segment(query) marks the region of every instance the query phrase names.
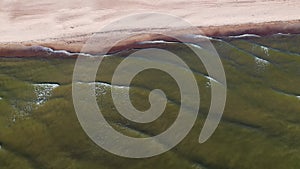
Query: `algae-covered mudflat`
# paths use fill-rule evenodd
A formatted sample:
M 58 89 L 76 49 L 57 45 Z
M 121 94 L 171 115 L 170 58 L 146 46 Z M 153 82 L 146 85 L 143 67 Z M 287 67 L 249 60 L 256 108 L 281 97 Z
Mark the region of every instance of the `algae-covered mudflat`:
M 208 141 L 202 144 L 198 144 L 198 138 L 210 105 L 210 85 L 205 68 L 185 46 L 179 43 L 172 43 L 162 44 L 161 48 L 169 50 L 181 56 L 193 71 L 199 87 L 201 96 L 201 104 L 198 118 L 194 127 L 185 139 L 173 149 L 161 155 L 144 159 L 134 159 L 118 157 L 107 152 L 99 147 L 91 141 L 81 128 L 75 113 L 72 101 L 72 75 L 76 59 L 0 58 L 0 169 L 7 169 L 115 169 L 119 168 L 130 169 L 164 168 L 181 169 L 191 168 L 200 169 L 300 169 L 300 163 L 300 47 L 300 35 L 286 34 L 288 35 L 277 34 L 272 36 L 258 37 L 226 37 L 211 40 L 220 56 L 225 70 L 227 81 L 227 100 L 225 110 L 221 122 L 216 131 Z M 175 81 L 166 73 L 156 70 L 147 70 L 137 75 L 130 86 L 130 97 L 133 105 L 140 110 L 145 110 L 149 107 L 148 96 L 151 89 L 160 88 L 165 92 L 168 98 L 167 108 L 160 118 L 148 124 L 139 124 L 128 121 L 119 114 L 112 103 L 110 89 L 114 87 L 121 91 L 128 86 L 111 86 L 111 76 L 116 67 L 132 50 L 105 57 L 96 79 L 96 92 L 97 100 L 104 116 L 115 129 L 129 136 L 144 137 L 155 135 L 165 130 L 174 122 L 180 106 L 180 95 Z

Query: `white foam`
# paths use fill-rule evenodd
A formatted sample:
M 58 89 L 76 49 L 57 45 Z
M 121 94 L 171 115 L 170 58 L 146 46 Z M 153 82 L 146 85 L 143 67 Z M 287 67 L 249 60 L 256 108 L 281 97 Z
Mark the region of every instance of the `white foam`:
M 261 37 L 261 36 L 254 34 L 240 34 L 242 35 L 230 36 L 227 37 L 231 38 L 238 38 L 251 37 Z
M 254 58 L 257 65 L 265 65 L 269 64 L 269 61 L 256 57 Z
M 139 44 L 160 44 L 175 43 L 181 43 L 179 42 L 170 42 L 162 40 L 159 40 L 155 41 L 147 41 L 139 42 Z M 203 49 L 202 47 L 196 44 L 192 43 L 186 43 L 184 44 L 188 44 L 196 48 Z
M 289 33 L 277 33 L 276 35 L 288 36 L 292 35 Z
M 211 85 L 210 81 L 207 81 L 205 86 L 208 87 L 212 86 Z
M 53 89 L 60 86 L 59 85 L 59 84 L 43 83 L 41 84 L 33 84 L 33 85 L 35 88 L 35 93 L 37 97 L 36 104 L 39 105 L 43 104 L 47 99 L 47 98 L 51 96 L 52 92 Z
M 83 56 L 92 57 L 96 57 L 90 54 L 85 53 L 81 53 L 77 52 L 73 53 L 65 50 L 54 50 L 48 47 L 40 46 L 36 46 L 32 48 L 35 48 L 33 49 L 45 51 L 49 53 L 50 54 L 52 53 L 57 54 L 61 54 L 69 56 L 79 55 Z
M 291 97 L 297 97 L 295 98 L 300 99 L 300 95 L 296 95 L 287 93 L 280 91 L 275 91 L 277 92 L 284 95 Z
M 206 78 L 209 80 L 210 80 L 210 82 L 212 81 L 217 83 L 221 83 L 219 82 L 215 79 L 209 76 L 203 76 Z M 210 84 L 211 83 L 209 83 L 209 84 Z
M 271 56 L 269 54 L 269 48 L 264 46 L 261 46 L 261 48 L 267 56 Z
M 204 49 L 199 45 L 191 43 L 188 43 L 189 45 L 199 49 Z
M 47 87 L 54 88 L 59 87 L 59 84 L 51 83 L 42 83 L 40 84 L 33 84 L 33 86 L 42 87 Z
M 188 38 L 199 39 L 203 39 L 214 40 L 214 38 L 208 36 L 197 34 L 190 34 L 185 36 Z
M 137 43 L 140 44 L 155 44 L 168 43 L 173 43 L 175 42 L 170 42 L 162 40 L 155 40 L 151 41 L 144 41 Z
M 114 85 L 108 84 L 110 83 L 100 82 L 91 82 L 87 84 L 95 84 L 95 86 L 104 86 L 109 87 L 122 88 L 120 89 L 125 88 L 130 88 L 128 86 Z
M 108 92 L 106 91 L 112 89 L 110 88 L 124 89 L 128 89 L 129 87 L 129 86 L 113 85 L 112 85 L 108 83 L 102 82 L 77 82 L 77 84 L 95 85 L 95 95 L 97 96 L 104 95 Z

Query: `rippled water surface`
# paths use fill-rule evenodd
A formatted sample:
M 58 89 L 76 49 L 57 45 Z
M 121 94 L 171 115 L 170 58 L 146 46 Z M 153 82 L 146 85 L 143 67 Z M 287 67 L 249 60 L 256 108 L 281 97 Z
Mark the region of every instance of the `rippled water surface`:
M 95 145 L 87 136 L 82 129 L 77 119 L 72 102 L 72 76 L 75 59 L 48 59 L 0 58 L 0 169 L 53 169 L 113 169 L 122 168 L 127 169 L 166 168 L 181 169 L 185 168 L 206 169 L 284 169 L 300 168 L 300 47 L 300 35 L 275 35 L 266 37 L 250 36 L 229 37 L 211 40 L 220 55 L 226 74 L 228 88 L 226 108 L 221 122 L 213 136 L 203 144 L 198 144 L 198 138 L 210 105 L 210 79 L 202 63 L 183 45 L 178 43 L 150 42 L 143 43 L 162 43 L 161 48 L 169 50 L 179 55 L 192 70 L 198 84 L 201 96 L 201 103 L 198 118 L 194 127 L 186 138 L 178 145 L 168 152 L 154 157 L 141 160 L 118 157 L 107 152 Z M 90 85 L 95 83 L 95 92 L 99 106 L 104 116 L 115 129 L 127 135 L 137 137 L 147 137 L 156 135 L 166 130 L 176 119 L 180 106 L 180 96 L 178 86 L 172 77 L 164 72 L 152 69 L 142 72 L 135 77 L 130 86 L 116 85 L 111 86 L 111 77 L 116 67 L 126 56 L 135 50 L 131 50 L 115 55 L 105 57 L 97 75 L 96 82 L 82 82 Z M 151 106 L 148 101 L 149 91 L 158 88 L 164 91 L 168 99 L 166 109 L 160 118 L 148 124 L 142 124 L 134 123 L 121 116 L 113 105 L 110 90 L 114 88 L 121 92 L 130 88 L 130 96 L 132 103 L 138 110 L 145 111 Z M 168 66 L 173 63 L 163 63 Z

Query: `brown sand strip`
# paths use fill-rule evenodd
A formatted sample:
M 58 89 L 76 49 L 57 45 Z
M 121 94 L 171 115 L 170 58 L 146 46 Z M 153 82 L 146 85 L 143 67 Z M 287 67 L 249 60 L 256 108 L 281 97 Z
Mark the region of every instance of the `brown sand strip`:
M 80 52 L 83 46 L 92 35 L 93 34 L 88 34 L 72 37 L 58 38 L 48 39 L 44 39 L 32 41 L 18 42 L 0 43 L 0 57 L 35 57 L 58 58 L 75 58 L 78 56 L 74 54 L 71 55 L 61 52 L 53 52 L 42 47 L 47 47 L 56 50 L 64 50 L 75 53 Z M 201 34 L 204 34 L 205 36 L 214 37 L 231 36 L 245 34 L 254 34 L 262 36 L 266 36 L 271 35 L 278 33 L 283 33 L 300 34 L 300 20 L 295 20 L 293 21 L 281 21 L 275 22 L 257 23 L 253 23 L 238 25 L 211 26 L 209 27 L 199 27 Z M 172 38 L 157 34 L 141 34 L 141 35 L 130 38 L 117 43 L 112 49 L 110 45 L 105 47 L 108 51 L 110 48 L 109 53 L 113 53 L 128 49 L 139 48 L 156 47 L 158 44 L 141 44 L 137 42 L 157 40 L 172 41 L 178 41 Z M 192 34 L 199 34 L 199 32 L 192 32 L 189 30 L 169 30 L 167 32 L 178 36 Z M 91 45 L 95 45 L 90 48 L 90 51 L 85 51 L 85 53 L 95 54 L 104 53 L 99 48 L 98 44 L 89 44 Z M 106 40 L 107 39 L 114 40 L 112 36 L 110 36 L 110 32 L 106 32 L 104 36 Z M 186 38 L 186 42 L 191 42 L 194 40 Z

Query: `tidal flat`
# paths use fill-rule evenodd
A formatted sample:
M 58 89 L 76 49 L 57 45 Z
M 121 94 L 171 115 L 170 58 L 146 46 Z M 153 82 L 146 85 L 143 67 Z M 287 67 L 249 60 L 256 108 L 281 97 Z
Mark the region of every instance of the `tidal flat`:
M 211 40 L 219 54 L 225 70 L 227 82 L 227 100 L 225 110 L 220 124 L 215 132 L 209 140 L 202 144 L 197 143 L 199 135 L 210 106 L 210 82 L 203 64 L 182 43 L 170 43 L 162 44 L 161 48 L 171 51 L 179 55 L 192 70 L 199 86 L 201 101 L 198 117 L 193 128 L 184 140 L 171 150 L 161 155 L 141 160 L 118 157 L 107 152 L 92 142 L 82 129 L 76 116 L 72 100 L 72 76 L 76 59 L 42 58 L 0 58 L 0 169 L 7 169 L 115 169 L 145 169 L 159 168 L 186 169 L 190 168 L 199 169 L 300 169 L 300 163 L 300 72 L 300 34 L 277 34 L 272 36 L 254 37 L 224 37 Z M 129 87 L 132 104 L 140 111 L 149 109 L 148 95 L 151 90 L 158 88 L 164 91 L 168 99 L 166 109 L 160 118 L 148 124 L 140 124 L 131 122 L 120 115 L 113 104 L 110 89 L 114 87 L 121 91 L 125 86 L 110 86 L 113 72 L 119 63 L 129 54 L 136 50 L 128 50 L 104 58 L 96 78 L 96 95 L 99 106 L 108 122 L 118 131 L 130 136 L 139 137 L 147 137 L 156 135 L 166 130 L 176 119 L 180 105 L 180 93 L 175 81 L 167 74 L 161 71 L 151 69 L 138 74 Z

